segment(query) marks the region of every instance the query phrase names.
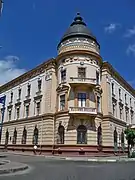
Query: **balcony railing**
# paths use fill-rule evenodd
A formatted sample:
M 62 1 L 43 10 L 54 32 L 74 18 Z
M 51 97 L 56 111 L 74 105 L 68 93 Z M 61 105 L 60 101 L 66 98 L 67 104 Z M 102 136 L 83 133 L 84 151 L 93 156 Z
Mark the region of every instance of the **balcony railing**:
M 96 85 L 97 84 L 97 80 L 95 78 L 91 78 L 79 77 L 70 77 L 70 83 L 84 83 Z
M 88 107 L 69 107 L 69 113 L 77 113 L 81 114 L 79 113 L 90 114 L 97 114 L 97 109 L 96 108 Z

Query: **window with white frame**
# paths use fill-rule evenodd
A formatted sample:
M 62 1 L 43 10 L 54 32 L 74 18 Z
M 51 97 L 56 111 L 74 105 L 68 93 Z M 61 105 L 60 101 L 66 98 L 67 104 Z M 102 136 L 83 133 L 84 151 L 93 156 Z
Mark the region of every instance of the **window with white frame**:
M 114 91 L 114 83 L 112 83 L 112 94 L 114 95 L 115 94 Z
M 38 102 L 36 103 L 37 115 L 39 115 L 41 111 L 41 102 Z
M 97 96 L 97 112 L 100 112 L 100 98 L 101 97 Z
M 10 97 L 10 101 L 13 102 L 13 92 L 11 92 Z
M 119 109 L 120 113 L 120 119 L 122 119 L 123 111 L 123 109 L 120 105 Z
M 96 79 L 98 85 L 100 83 L 99 80 L 100 82 L 99 73 L 97 70 L 96 73 Z
M 38 91 L 41 91 L 42 84 L 42 80 L 40 78 L 38 81 Z
M 10 121 L 11 120 L 12 110 L 13 109 L 9 109 L 8 112 L 8 120 Z
M 78 78 L 86 78 L 86 68 L 82 67 L 78 67 Z
M 25 107 L 26 117 L 30 116 L 29 115 L 29 105 L 26 105 Z
M 18 98 L 20 101 L 21 97 L 21 89 L 19 87 L 18 92 Z
M 16 118 L 19 119 L 20 115 L 20 107 L 17 107 L 16 110 Z
M 78 93 L 78 107 L 86 107 L 86 93 Z
M 31 86 L 32 85 L 28 84 L 27 89 L 27 96 L 30 96 Z
M 119 87 L 119 100 L 121 100 L 121 89 Z
M 65 108 L 65 95 L 66 94 L 60 96 L 60 110 L 64 110 Z
M 65 82 L 66 80 L 66 69 L 62 69 L 61 72 L 61 82 Z

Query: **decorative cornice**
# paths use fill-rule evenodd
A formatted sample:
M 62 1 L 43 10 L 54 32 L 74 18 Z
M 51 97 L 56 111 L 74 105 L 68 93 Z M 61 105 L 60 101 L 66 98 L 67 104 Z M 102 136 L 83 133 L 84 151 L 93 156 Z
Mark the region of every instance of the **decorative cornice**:
M 53 118 L 54 116 L 54 114 L 52 113 L 49 113 L 45 114 L 37 116 L 29 117 L 16 120 L 18 121 L 15 120 L 9 121 L 2 123 L 5 125 L 10 125 L 10 124 L 14 125 L 19 124 L 23 124 L 21 123 L 26 124 L 34 121 L 38 122 L 36 121 L 41 121 L 43 118 L 43 120 L 47 119 L 48 121 L 48 118 Z
M 124 85 L 125 89 L 127 89 L 135 98 L 135 89 L 127 83 L 127 81 L 115 70 L 111 64 L 107 62 L 103 62 L 102 66 L 102 70 L 106 69 L 110 75 L 116 79 L 116 81 L 117 79 L 119 83 L 123 85 Z
M 61 58 L 65 57 L 63 58 L 68 57 L 73 55 L 77 55 L 79 54 L 82 55 L 80 54 L 85 55 L 90 55 L 96 57 L 99 62 L 100 65 L 102 65 L 102 57 L 96 53 L 86 50 L 70 50 L 72 51 L 64 52 L 63 53 L 58 55 L 56 59 L 57 63 Z
M 55 59 L 53 58 L 51 59 L 50 59 L 44 62 L 35 68 L 31 70 L 16 78 L 5 84 L 1 86 L 0 87 L 0 93 L 1 93 L 9 89 L 14 87 L 15 86 L 19 85 L 19 84 L 29 80 L 30 79 L 44 72 L 48 67 L 48 66 L 53 65 L 54 67 L 55 63 Z
M 119 125 L 121 125 L 126 127 L 126 122 L 123 121 L 119 119 L 115 118 L 111 115 L 106 115 L 104 116 L 103 117 L 103 121 L 110 121 L 115 123 Z

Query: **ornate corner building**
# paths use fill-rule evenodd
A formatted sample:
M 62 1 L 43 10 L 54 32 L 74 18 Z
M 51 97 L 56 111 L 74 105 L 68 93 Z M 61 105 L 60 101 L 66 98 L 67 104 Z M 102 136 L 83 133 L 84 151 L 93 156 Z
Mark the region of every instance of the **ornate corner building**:
M 28 72 L 0 87 L 0 96 L 6 95 L 6 104 L 5 108 L 1 108 L 1 115 L 4 111 L 4 122 L 2 126 L 2 136 L 0 148 L 6 145 L 7 150 L 19 150 L 28 151 L 33 150 L 33 146 L 37 145 L 38 149 L 37 150 L 43 153 L 74 153 L 85 154 L 101 152 L 111 153 L 115 150 L 119 149 L 121 151 L 126 145 L 126 141 L 124 135 L 124 130 L 127 124 L 133 125 L 135 122 L 135 117 L 134 113 L 135 109 L 135 91 L 108 62 L 103 62 L 102 58 L 100 55 L 100 46 L 96 38 L 88 28 L 79 13 L 78 13 L 74 20 L 60 41 L 57 47 L 58 55 L 55 59 L 51 59 Z

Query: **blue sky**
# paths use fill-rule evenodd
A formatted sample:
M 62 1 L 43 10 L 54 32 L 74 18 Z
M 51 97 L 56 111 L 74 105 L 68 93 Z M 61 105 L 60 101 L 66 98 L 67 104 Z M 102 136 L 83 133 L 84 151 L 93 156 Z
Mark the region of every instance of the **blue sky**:
M 4 83 L 41 63 L 46 60 L 57 55 L 57 50 L 56 48 L 59 41 L 63 34 L 71 23 L 78 10 L 80 12 L 88 26 L 97 38 L 101 46 L 101 55 L 105 61 L 109 61 L 125 79 L 135 87 L 135 23 L 134 19 L 135 15 L 135 1 L 133 0 L 95 0 L 91 1 L 87 0 L 70 0 L 66 1 L 58 0 L 4 0 L 4 6 L 2 16 L 0 19 L 0 46 L 3 46 L 0 50 L 0 83 Z

